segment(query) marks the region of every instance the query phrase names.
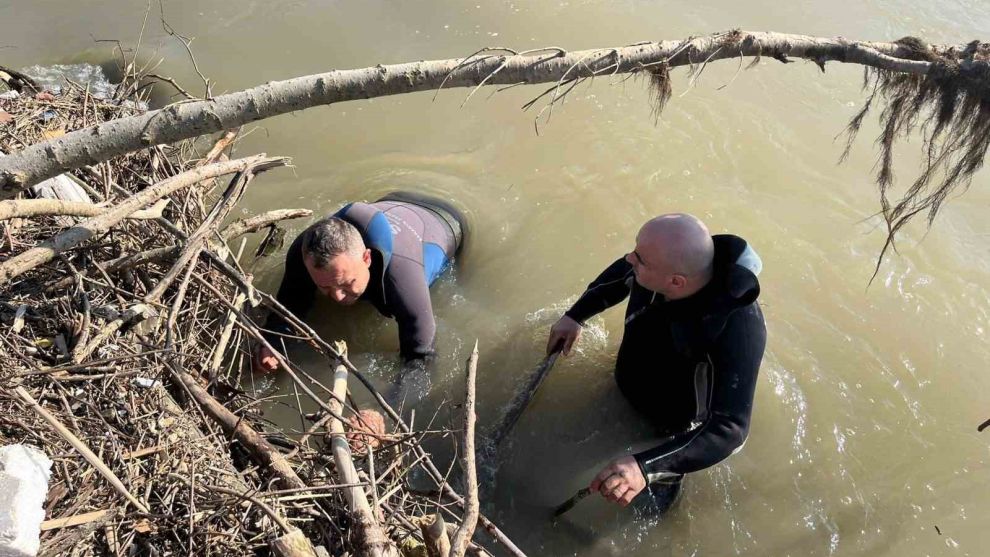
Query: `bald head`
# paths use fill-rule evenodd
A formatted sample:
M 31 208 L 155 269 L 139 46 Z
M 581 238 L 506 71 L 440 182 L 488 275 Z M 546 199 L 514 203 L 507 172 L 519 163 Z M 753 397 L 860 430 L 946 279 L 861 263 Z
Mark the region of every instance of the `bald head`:
M 711 280 L 714 255 L 714 247 L 710 232 L 700 220 L 689 214 L 675 213 L 655 217 L 641 227 L 636 240 L 636 249 L 630 256 L 638 282 L 645 287 L 663 294 L 670 300 L 685 297 L 697 292 Z

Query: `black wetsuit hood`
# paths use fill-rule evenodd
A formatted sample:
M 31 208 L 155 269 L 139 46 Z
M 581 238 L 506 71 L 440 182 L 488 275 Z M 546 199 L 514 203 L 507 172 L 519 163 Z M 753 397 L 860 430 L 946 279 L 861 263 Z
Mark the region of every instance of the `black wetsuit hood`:
M 672 333 L 679 349 L 689 356 L 703 350 L 705 346 L 715 340 L 724 329 L 731 313 L 756 301 L 760 293 L 758 275 L 762 268 L 762 263 L 755 251 L 739 236 L 723 234 L 713 236 L 714 248 L 713 275 L 711 281 L 697 293 L 687 298 L 665 302 L 653 302 L 664 304 L 671 317 Z

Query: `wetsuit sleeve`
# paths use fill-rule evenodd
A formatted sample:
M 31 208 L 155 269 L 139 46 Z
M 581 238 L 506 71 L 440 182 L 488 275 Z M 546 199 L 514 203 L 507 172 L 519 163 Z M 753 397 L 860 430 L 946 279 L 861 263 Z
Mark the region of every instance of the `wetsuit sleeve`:
M 620 258 L 603 271 L 588 287 L 581 296 L 565 314 L 580 323 L 601 312 L 623 301 L 630 294 L 630 284 L 628 280 L 632 275 L 632 266 L 624 258 Z
M 712 387 L 710 392 L 709 417 L 700 427 L 687 433 L 675 436 L 656 447 L 635 455 L 648 482 L 676 475 L 698 471 L 714 465 L 740 449 L 747 438 L 758 372 L 766 342 L 766 332 L 763 315 L 755 303 L 734 313 L 709 353 L 710 357 Z
M 300 234 L 293 242 L 286 254 L 284 274 L 276 296 L 277 301 L 298 317 L 303 318 L 307 312 L 312 303 L 316 287 L 304 265 L 302 253 L 302 235 Z M 266 330 L 278 333 L 288 333 L 290 329 L 287 323 L 278 313 L 273 311 L 269 315 L 264 327 Z M 270 343 L 275 337 L 271 334 L 265 334 Z
M 399 328 L 400 356 L 406 361 L 422 359 L 433 353 L 434 339 L 436 328 L 429 290 L 422 266 L 411 261 L 400 258 L 393 258 L 385 279 L 386 296 Z

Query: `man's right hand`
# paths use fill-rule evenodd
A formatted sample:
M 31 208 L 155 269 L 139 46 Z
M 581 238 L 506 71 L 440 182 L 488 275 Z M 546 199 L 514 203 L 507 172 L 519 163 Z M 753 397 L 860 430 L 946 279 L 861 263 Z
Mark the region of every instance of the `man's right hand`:
M 580 323 L 564 314 L 552 327 L 548 338 L 547 349 L 547 354 L 551 353 L 558 347 L 565 356 L 569 355 L 571 349 L 575 342 L 580 338 L 582 327 Z
M 254 355 L 254 368 L 255 372 L 268 373 L 276 371 L 279 366 L 278 362 L 273 353 L 273 352 L 263 345 L 260 344 Z

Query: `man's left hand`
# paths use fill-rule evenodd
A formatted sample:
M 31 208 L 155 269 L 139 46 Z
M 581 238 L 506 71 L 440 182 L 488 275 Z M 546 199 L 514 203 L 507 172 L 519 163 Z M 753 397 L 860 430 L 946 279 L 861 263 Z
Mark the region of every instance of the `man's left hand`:
M 646 486 L 646 480 L 635 458 L 631 456 L 626 456 L 613 461 L 600 472 L 590 484 L 590 490 L 599 492 L 607 499 L 617 503 L 624 507 L 628 505 Z

